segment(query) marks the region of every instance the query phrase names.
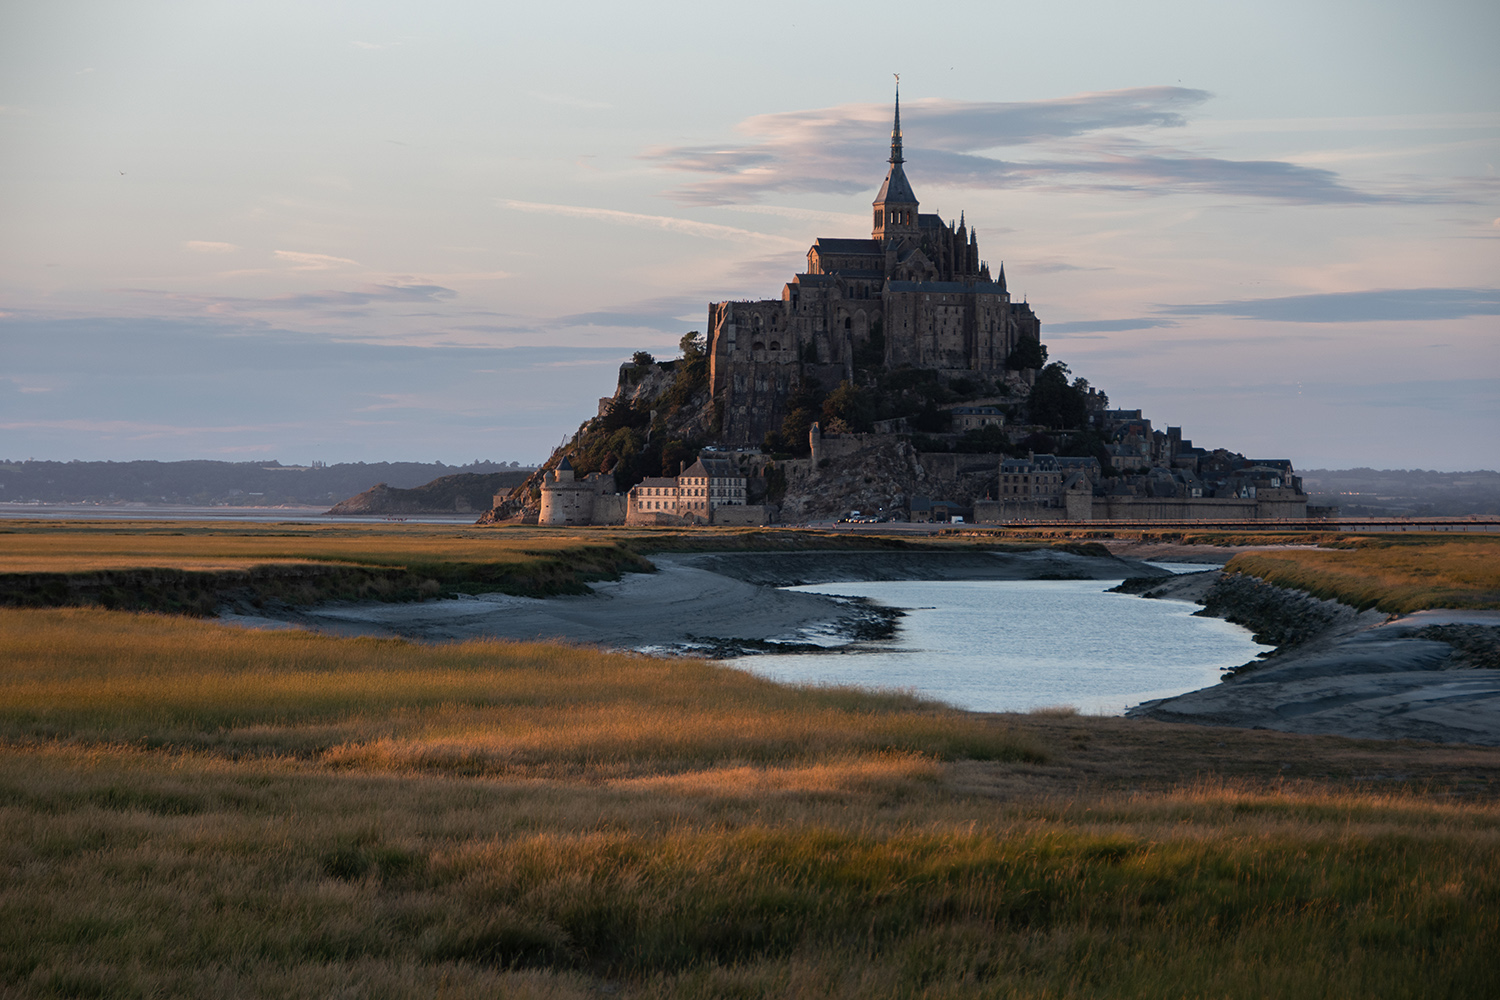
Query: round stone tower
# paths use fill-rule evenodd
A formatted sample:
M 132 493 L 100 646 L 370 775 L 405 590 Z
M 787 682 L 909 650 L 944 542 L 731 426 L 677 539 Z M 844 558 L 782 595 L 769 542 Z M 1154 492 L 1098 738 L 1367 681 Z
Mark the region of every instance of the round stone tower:
M 564 456 L 556 469 L 544 475 L 541 487 L 541 504 L 538 523 L 542 525 L 587 525 L 592 523 L 596 491 L 593 483 L 576 481 L 574 470 L 568 456 Z

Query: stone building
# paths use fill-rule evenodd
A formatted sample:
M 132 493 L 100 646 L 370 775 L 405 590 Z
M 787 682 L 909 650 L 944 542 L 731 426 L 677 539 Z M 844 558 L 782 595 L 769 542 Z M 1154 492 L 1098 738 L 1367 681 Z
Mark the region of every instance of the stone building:
M 785 400 L 800 379 L 813 379 L 828 388 L 853 375 L 855 355 L 877 364 L 932 369 L 948 374 L 1004 372 L 1006 359 L 1023 336 L 1040 341 L 1040 324 L 1028 304 L 1012 302 L 1002 265 L 995 277 L 981 257 L 976 236 L 961 215 L 957 223 L 919 211 L 919 202 L 904 171 L 898 92 L 887 175 L 874 202 L 870 238 L 818 238 L 807 253 L 807 270 L 784 285 L 780 299 L 712 303 L 708 317 L 711 390 L 723 406 L 722 442 L 729 445 L 758 445 L 767 431 L 781 426 Z
M 541 503 L 538 519 L 539 525 L 577 526 L 595 524 L 621 524 L 625 522 L 625 500 L 615 492 L 615 481 L 612 475 L 593 473 L 578 481 L 568 456 L 564 456 L 555 469 L 545 473 L 540 487 Z
M 678 477 L 648 477 L 630 491 L 626 522 L 633 524 L 655 523 L 677 518 L 696 523 L 721 523 L 715 512 L 722 508 L 746 506 L 749 480 L 735 463 L 726 459 L 699 458 L 693 465 L 682 469 Z

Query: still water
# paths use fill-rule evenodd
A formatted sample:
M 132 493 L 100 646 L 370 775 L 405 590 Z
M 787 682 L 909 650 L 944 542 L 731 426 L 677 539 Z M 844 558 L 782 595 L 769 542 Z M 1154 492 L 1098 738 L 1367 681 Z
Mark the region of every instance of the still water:
M 1106 592 L 1120 581 L 996 581 L 902 582 L 827 583 L 791 588 L 807 592 L 868 598 L 880 604 L 906 609 L 895 638 L 867 652 L 751 656 L 732 661 L 735 666 L 778 681 L 908 689 L 971 711 L 1022 711 L 1051 706 L 1073 706 L 1085 713 L 1118 714 L 1141 701 L 1174 695 L 1217 683 L 1223 670 L 1247 662 L 1269 647 L 1256 644 L 1247 630 L 1219 619 L 1192 617 L 1197 605 Z

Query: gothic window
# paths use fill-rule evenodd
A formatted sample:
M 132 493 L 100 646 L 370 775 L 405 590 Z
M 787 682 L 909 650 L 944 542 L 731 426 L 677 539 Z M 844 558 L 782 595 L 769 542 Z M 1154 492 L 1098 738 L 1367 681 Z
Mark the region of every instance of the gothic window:
M 755 341 L 752 345 L 752 349 L 757 351 L 765 349 L 765 343 L 762 341 Z
M 780 351 L 780 343 L 777 341 L 771 341 L 769 347 L 770 351 Z
M 849 332 L 852 328 L 852 319 L 849 317 L 845 317 L 844 322 L 844 329 Z

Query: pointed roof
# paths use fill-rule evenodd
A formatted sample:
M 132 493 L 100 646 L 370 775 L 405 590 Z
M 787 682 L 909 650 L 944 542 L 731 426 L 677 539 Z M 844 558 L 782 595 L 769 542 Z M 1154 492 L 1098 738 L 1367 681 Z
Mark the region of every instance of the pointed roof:
M 873 204 L 916 204 L 918 200 L 907 179 L 902 166 L 904 160 L 902 148 L 902 135 L 899 114 L 899 82 L 896 93 L 894 122 L 891 137 L 890 169 Z
M 557 466 L 557 471 L 573 471 L 573 467 L 570 461 L 570 456 L 565 454 L 564 456 Z

